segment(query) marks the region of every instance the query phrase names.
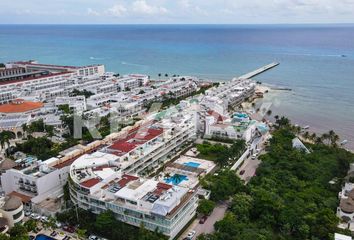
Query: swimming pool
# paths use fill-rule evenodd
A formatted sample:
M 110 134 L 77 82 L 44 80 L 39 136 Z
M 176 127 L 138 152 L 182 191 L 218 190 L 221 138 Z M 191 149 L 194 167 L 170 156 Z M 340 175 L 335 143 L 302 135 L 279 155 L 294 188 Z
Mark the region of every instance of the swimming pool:
M 47 236 L 43 234 L 38 234 L 35 238 L 35 240 L 56 240 L 54 238 Z
M 186 166 L 197 168 L 200 166 L 200 163 L 192 162 L 187 162 L 183 164 Z
M 248 114 L 244 113 L 235 113 L 234 116 L 240 118 L 248 118 Z
M 165 182 L 169 184 L 172 183 L 174 185 L 179 185 L 182 181 L 187 180 L 188 180 L 187 176 L 178 174 L 176 174 L 174 175 L 169 178 L 165 179 Z

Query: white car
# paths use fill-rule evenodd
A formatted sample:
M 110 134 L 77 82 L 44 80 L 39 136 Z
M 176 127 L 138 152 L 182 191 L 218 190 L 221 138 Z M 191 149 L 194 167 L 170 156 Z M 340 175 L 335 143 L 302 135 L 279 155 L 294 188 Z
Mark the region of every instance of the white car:
M 196 231 L 194 230 L 192 230 L 192 231 L 188 233 L 187 238 L 191 240 L 191 238 L 192 240 L 195 235 L 196 235 Z
M 257 158 L 257 154 L 253 154 L 251 158 L 253 160 L 255 160 Z
M 41 222 L 48 222 L 49 221 L 48 217 L 44 216 L 41 217 Z
M 41 217 L 39 214 L 33 213 L 30 215 L 31 218 L 35 220 L 39 220 Z
M 91 240 L 98 240 L 99 238 L 98 237 L 94 235 L 90 235 L 88 239 Z
M 30 212 L 32 211 L 25 211 L 24 215 L 28 217 L 29 215 L 30 217 L 32 213 Z

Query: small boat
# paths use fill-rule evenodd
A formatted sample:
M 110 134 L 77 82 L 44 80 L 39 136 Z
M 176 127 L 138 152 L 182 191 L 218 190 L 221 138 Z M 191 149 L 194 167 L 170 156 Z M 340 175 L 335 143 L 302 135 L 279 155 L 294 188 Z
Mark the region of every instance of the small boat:
M 303 127 L 301 128 L 305 130 L 306 130 L 310 128 L 311 127 L 307 125 Z
M 342 146 L 348 143 L 348 140 L 345 140 L 341 142 L 340 145 L 342 145 Z
M 341 55 L 341 57 L 348 57 L 345 55 Z

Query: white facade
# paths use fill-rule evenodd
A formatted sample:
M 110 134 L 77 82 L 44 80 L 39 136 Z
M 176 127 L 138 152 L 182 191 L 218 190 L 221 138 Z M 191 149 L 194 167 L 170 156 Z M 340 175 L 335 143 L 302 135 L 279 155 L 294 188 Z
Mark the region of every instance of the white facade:
M 15 196 L 3 196 L 1 197 L 0 198 L 0 217 L 6 219 L 8 223 L 8 226 L 5 226 L 2 232 L 3 233 L 7 232 L 7 230 L 11 228 L 16 224 L 21 223 L 24 217 L 23 205 L 20 198 L 19 198 Z
M 74 97 L 57 97 L 55 100 L 55 104 L 57 107 L 63 105 L 68 105 L 70 109 L 76 112 L 82 112 L 86 111 L 87 107 L 86 104 L 86 100 L 85 96 L 76 96 Z
M 67 179 L 69 168 L 67 167 L 60 168 L 50 167 L 55 165 L 50 158 L 51 163 L 42 162 L 38 161 L 25 168 L 21 170 L 12 169 L 8 170 L 1 175 L 2 188 L 6 194 L 10 194 L 11 192 L 15 192 L 20 193 L 27 196 L 31 198 L 32 203 L 36 204 L 48 198 L 56 197 L 62 194 L 63 187 L 67 181 Z

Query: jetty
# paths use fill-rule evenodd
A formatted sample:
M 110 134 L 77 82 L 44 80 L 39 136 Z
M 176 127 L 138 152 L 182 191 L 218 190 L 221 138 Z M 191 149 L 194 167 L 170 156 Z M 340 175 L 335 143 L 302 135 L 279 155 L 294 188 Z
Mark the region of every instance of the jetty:
M 267 65 L 253 71 L 243 75 L 239 77 L 234 79 L 235 80 L 245 80 L 250 79 L 256 76 L 273 68 L 279 65 L 281 63 L 275 62 L 274 62 Z

